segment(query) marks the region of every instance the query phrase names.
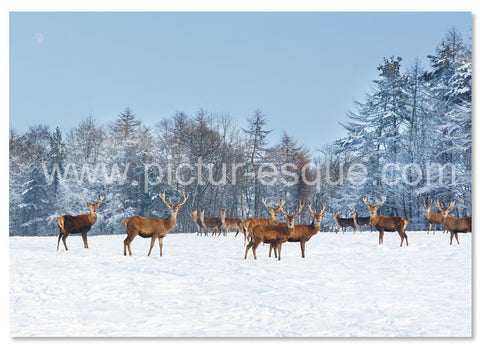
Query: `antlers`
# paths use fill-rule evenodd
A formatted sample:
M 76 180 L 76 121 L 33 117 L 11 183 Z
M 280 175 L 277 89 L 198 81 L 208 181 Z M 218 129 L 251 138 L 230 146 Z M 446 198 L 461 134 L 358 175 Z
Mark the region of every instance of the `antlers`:
M 438 200 L 436 200 L 435 203 L 436 207 L 441 211 L 444 212 L 448 212 L 452 209 L 456 202 L 457 201 L 451 201 L 446 208 L 443 208 L 440 204 Z
M 312 216 L 319 215 L 324 213 L 326 207 L 325 204 L 321 204 L 323 205 L 322 209 L 318 214 L 315 209 L 314 211 L 313 208 L 312 210 L 311 204 L 309 204 L 307 205 L 309 209 Z
M 86 201 L 85 199 L 85 195 L 82 195 L 81 198 L 85 203 L 88 207 L 88 205 L 92 205 L 91 203 Z M 95 203 L 99 205 L 104 199 L 104 197 L 102 194 L 100 197 L 100 200 Z
M 188 193 L 186 196 L 184 191 L 182 194 L 184 199 L 182 203 L 177 203 L 177 205 L 173 205 L 172 201 L 170 199 L 170 203 L 167 202 L 165 198 L 166 195 L 165 192 L 165 190 L 161 196 L 160 194 L 160 197 L 164 203 L 165 203 L 167 207 L 171 208 L 179 206 L 180 207 L 184 205 L 188 198 Z
M 301 212 L 305 204 L 304 202 L 300 201 L 299 202 L 299 210 L 295 213 L 293 215 L 289 215 L 289 213 L 284 210 L 283 205 L 280 208 L 281 211 L 284 215 L 292 217 L 298 217 L 298 216 Z
M 267 209 L 267 210 L 272 211 L 270 210 L 275 209 L 271 206 L 268 206 L 266 201 L 265 198 L 262 198 L 262 202 Z M 283 200 L 278 200 L 278 205 L 277 210 L 281 209 L 285 203 L 285 200 L 281 199 Z
M 367 202 L 367 197 L 363 197 L 362 199 L 364 203 L 368 206 L 373 207 L 371 206 L 376 206 L 377 208 L 381 206 L 386 201 L 386 197 L 384 196 L 382 196 L 382 202 L 380 204 L 372 205 L 371 204 Z

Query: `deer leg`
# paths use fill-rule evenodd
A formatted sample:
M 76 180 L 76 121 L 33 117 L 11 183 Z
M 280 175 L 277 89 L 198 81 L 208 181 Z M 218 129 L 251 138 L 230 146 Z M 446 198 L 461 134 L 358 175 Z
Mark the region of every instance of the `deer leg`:
M 433 233 L 434 234 L 435 234 L 436 228 L 436 224 L 434 224 Z
M 398 232 L 401 239 L 400 247 L 402 247 L 403 243 L 405 238 L 404 233 L 403 233 L 400 231 Z
M 64 233 L 62 239 L 62 241 L 64 245 L 66 250 L 68 251 L 68 249 L 66 243 L 66 238 L 68 237 L 68 233 Z
M 384 232 L 383 230 L 379 230 L 379 244 L 383 244 L 383 238 Z
M 278 243 L 277 245 L 276 243 L 276 247 L 278 251 L 278 259 L 280 262 L 281 258 L 281 251 L 282 243 Z
M 458 233 L 455 233 L 454 235 L 457 242 L 457 244 L 459 244 L 458 235 Z
M 302 258 L 305 258 L 305 241 L 301 241 L 300 244 L 301 246 Z
M 61 231 L 60 231 L 57 244 L 57 252 L 59 249 L 59 245 L 61 238 L 63 234 Z
M 126 256 L 126 251 L 127 245 L 128 235 L 127 238 L 123 241 L 124 249 L 124 256 Z
M 88 248 L 87 236 L 86 233 L 82 233 L 82 237 L 84 244 L 84 248 Z
M 159 238 L 160 255 L 161 258 L 162 256 L 163 242 L 163 238 Z
M 431 225 L 429 222 L 429 225 L 427 233 L 428 235 L 431 227 Z
M 153 235 L 151 239 L 151 242 L 149 251 L 147 256 L 150 256 L 151 252 L 152 249 L 154 245 L 157 238 L 157 236 Z
M 252 246 L 252 250 L 254 257 L 254 259 L 258 259 L 256 257 L 256 250 L 260 243 L 260 242 L 255 241 L 253 247 Z
M 247 259 L 247 255 L 248 251 L 253 245 L 254 244 L 250 241 L 248 245 L 246 247 L 245 255 L 244 259 Z
M 125 244 L 128 249 L 129 255 L 132 256 L 131 247 L 130 248 L 131 243 L 135 237 L 137 235 L 130 236 L 132 235 L 128 235 L 126 239 L 124 241 L 124 246 L 125 248 Z M 125 254 L 126 256 L 126 253 Z
M 271 242 L 269 250 L 269 259 L 271 257 L 272 247 L 273 249 L 273 245 Z
M 452 242 L 454 234 L 453 232 L 450 232 L 451 236 L 450 237 L 450 245 L 452 245 Z

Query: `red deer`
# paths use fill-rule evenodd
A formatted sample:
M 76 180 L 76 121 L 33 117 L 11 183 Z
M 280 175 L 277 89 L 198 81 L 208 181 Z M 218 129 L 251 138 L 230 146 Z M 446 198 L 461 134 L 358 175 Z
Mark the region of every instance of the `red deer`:
M 353 218 L 340 218 L 340 217 L 337 211 L 333 216 L 336 222 L 337 222 L 338 228 L 341 228 L 343 233 L 344 233 L 346 227 L 352 227 L 354 231 L 355 232 L 356 232 L 356 228 L 355 223 Z
M 205 212 L 205 209 L 201 208 L 200 211 L 200 216 L 204 225 L 205 229 L 205 234 L 208 235 L 208 228 L 212 228 L 212 235 L 216 235 L 217 231 L 218 231 L 219 236 L 222 231 L 222 225 L 223 225 L 221 217 L 206 217 L 204 216 Z
M 438 201 L 435 202 L 437 207 L 442 213 L 442 223 L 451 234 L 450 239 L 450 246 L 454 236 L 459 245 L 458 233 L 466 233 L 471 232 L 471 217 L 466 217 L 460 218 L 450 217 L 449 213 L 455 204 L 455 201 L 449 203 L 449 205 L 445 208 L 442 207 Z
M 355 209 L 353 217 L 355 225 L 357 225 L 358 226 L 360 231 L 362 226 L 370 226 L 370 230 L 373 231 L 373 227 L 370 223 L 370 217 L 359 217 L 357 212 Z
M 242 220 L 238 218 L 232 218 L 224 217 L 225 233 L 227 234 L 229 229 L 235 229 L 236 231 L 235 238 L 241 231 L 244 235 L 244 246 L 246 243 L 246 233 L 244 229 L 244 225 Z
M 97 218 L 97 210 L 104 198 L 104 196 L 100 196 L 100 200 L 95 202 L 94 204 L 85 201 L 85 197 L 83 195 L 81 198 L 90 209 L 90 213 L 76 216 L 66 215 L 58 217 L 54 219 L 57 223 L 59 227 L 59 235 L 57 245 L 57 252 L 59 248 L 60 239 L 62 239 L 64 245 L 66 250 L 68 251 L 66 243 L 66 239 L 69 234 L 81 234 L 84 244 L 84 248 L 88 248 L 87 235 L 88 231 L 90 231 L 92 225 L 96 224 Z
M 252 238 L 246 248 L 245 255 L 246 260 L 248 251 L 251 247 L 255 260 L 256 258 L 256 249 L 261 242 L 271 244 L 277 253 L 278 250 L 278 260 L 281 260 L 281 245 L 293 234 L 295 227 L 294 221 L 302 211 L 304 204 L 300 202 L 300 207 L 298 211 L 292 215 L 290 215 L 281 208 L 281 210 L 287 221 L 286 223 L 280 223 L 268 225 L 255 225 L 252 230 Z
M 426 200 L 424 200 L 424 206 L 426 210 L 426 218 L 429 224 L 429 227 L 427 233 L 428 235 L 433 224 L 433 234 L 435 234 L 436 227 L 437 223 L 438 225 L 442 224 L 442 214 L 440 213 L 431 213 L 431 205 L 427 205 Z
M 300 242 L 301 252 L 302 258 L 305 258 L 305 244 L 309 241 L 312 236 L 316 234 L 320 231 L 321 221 L 325 214 L 325 204 L 319 213 L 312 209 L 311 205 L 308 205 L 313 220 L 310 225 L 295 225 L 295 229 L 288 239 L 287 242 Z M 273 246 L 271 245 L 269 253 L 269 258 L 271 255 L 271 251 Z
M 223 232 L 223 227 L 224 225 L 222 221 L 222 217 L 205 217 L 205 209 L 201 207 L 200 212 L 200 217 L 205 228 L 205 235 L 208 235 L 208 228 L 212 228 L 212 235 L 217 235 L 217 231 L 218 233 L 219 237 L 221 232 Z M 222 209 L 222 213 L 223 215 L 223 211 Z
M 385 201 L 387 197 L 383 197 L 381 203 L 376 205 L 372 205 L 368 203 L 366 197 L 364 197 L 363 200 L 370 212 L 370 222 L 379 232 L 379 244 L 383 244 L 383 236 L 385 231 L 390 232 L 397 231 L 400 236 L 401 240 L 400 248 L 403 244 L 404 239 L 408 247 L 408 238 L 405 232 L 406 228 L 408 224 L 408 220 L 402 217 L 389 217 L 385 216 L 377 215 L 377 212 L 380 207 Z
M 271 214 L 270 218 L 248 218 L 243 221 L 244 227 L 244 234 L 247 235 L 247 233 L 250 241 L 251 237 L 252 228 L 256 225 L 278 224 L 278 214 L 281 210 L 284 204 L 285 204 L 285 200 L 278 201 L 278 207 L 268 206 L 265 199 L 262 199 L 262 202 L 270 213 Z
M 199 210 L 196 209 L 192 210 L 193 221 L 194 221 L 197 227 L 198 230 L 196 234 L 201 236 L 204 231 L 205 227 L 200 216 L 198 216 L 198 211 Z M 206 231 L 205 234 L 206 236 Z
M 134 238 L 138 235 L 144 238 L 151 238 L 150 250 L 149 250 L 148 255 L 149 257 L 157 237 L 159 240 L 160 252 L 160 256 L 162 256 L 163 239 L 172 228 L 176 225 L 177 213 L 187 200 L 189 196 L 183 193 L 183 202 L 173 205 L 171 199 L 169 204 L 165 199 L 165 192 L 160 197 L 169 210 L 169 215 L 165 218 L 151 218 L 136 216 L 130 217 L 120 222 L 125 224 L 127 232 L 127 237 L 124 241 L 124 254 L 126 257 L 126 250 L 128 246 L 129 255 L 131 256 L 132 254 L 130 246 Z

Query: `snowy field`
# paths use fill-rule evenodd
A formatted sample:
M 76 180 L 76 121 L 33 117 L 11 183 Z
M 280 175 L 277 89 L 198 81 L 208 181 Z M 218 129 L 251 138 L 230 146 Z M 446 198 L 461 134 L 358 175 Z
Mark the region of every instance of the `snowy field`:
M 164 240 L 163 257 L 159 256 L 158 242 L 150 257 L 146 256 L 151 241 L 137 237 L 132 244 L 133 257 L 123 257 L 123 235 L 89 237 L 89 250 L 83 249 L 82 237 L 70 236 L 67 241 L 70 251 L 56 250 L 56 237 L 10 237 L 10 336 L 189 336 L 310 336 L 472 336 L 471 318 L 471 234 L 459 234 L 460 245 L 449 245 L 449 236 L 445 234 L 428 235 L 424 232 L 408 232 L 410 246 L 399 248 L 399 234 L 386 232 L 383 246 L 378 246 L 378 233 L 363 232 L 354 234 L 349 231 L 344 234 L 319 233 L 307 243 L 305 260 L 301 258 L 299 243 L 287 243 L 283 245 L 281 262 L 268 257 L 268 246 L 259 246 L 256 261 L 249 250 L 248 260 L 244 260 L 243 236 L 200 237 L 195 234 L 170 234 Z

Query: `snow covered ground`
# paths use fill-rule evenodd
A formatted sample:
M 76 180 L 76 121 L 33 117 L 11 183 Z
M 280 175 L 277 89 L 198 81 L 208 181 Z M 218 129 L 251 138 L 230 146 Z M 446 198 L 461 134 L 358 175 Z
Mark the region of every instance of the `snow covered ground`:
M 378 246 L 378 233 L 319 233 L 307 243 L 305 260 L 301 258 L 299 243 L 286 243 L 282 250 L 282 260 L 269 259 L 267 246 L 259 246 L 256 261 L 250 251 L 247 261 L 244 257 L 243 237 L 200 237 L 195 234 L 170 234 L 164 240 L 163 257 L 159 256 L 158 242 L 150 257 L 146 257 L 150 241 L 137 237 L 132 244 L 133 257 L 123 257 L 123 235 L 89 237 L 89 250 L 83 249 L 82 237 L 70 236 L 67 241 L 70 250 L 56 252 L 56 237 L 10 237 L 10 332 L 12 336 L 304 336 L 471 336 L 472 303 L 471 284 L 471 234 L 459 234 L 460 244 L 450 246 L 447 234 L 428 235 L 424 232 L 408 232 L 410 246 L 400 248 L 398 233 L 386 233 L 383 246 Z

